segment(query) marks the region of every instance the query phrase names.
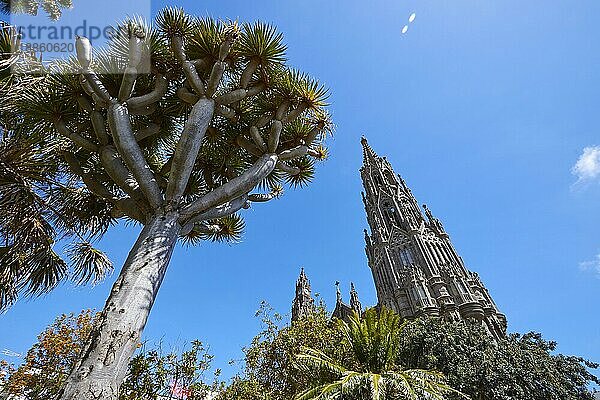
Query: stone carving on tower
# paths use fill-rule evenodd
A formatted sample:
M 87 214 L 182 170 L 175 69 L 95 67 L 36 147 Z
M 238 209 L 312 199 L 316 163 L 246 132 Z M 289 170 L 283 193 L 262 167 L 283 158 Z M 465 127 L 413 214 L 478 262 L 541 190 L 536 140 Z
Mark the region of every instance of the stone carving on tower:
M 315 311 L 315 305 L 312 296 L 310 283 L 305 273 L 304 268 L 302 268 L 301 272 L 296 284 L 296 292 L 292 307 L 292 321 L 296 321 L 302 319 L 306 315 Z
M 362 196 L 370 229 L 370 235 L 365 229 L 366 252 L 369 266 L 373 276 L 379 304 L 397 312 L 401 317 L 410 318 L 423 315 L 440 316 L 449 319 L 474 319 L 482 322 L 494 337 L 503 337 L 506 333 L 506 318 L 499 310 L 477 274 L 468 270 L 452 244 L 440 220 L 435 218 L 427 206 L 423 206 L 424 215 L 411 191 L 401 177 L 395 174 L 391 165 L 385 157 L 379 157 L 369 145 L 366 139 L 362 137 L 363 163 L 360 172 L 364 188 Z

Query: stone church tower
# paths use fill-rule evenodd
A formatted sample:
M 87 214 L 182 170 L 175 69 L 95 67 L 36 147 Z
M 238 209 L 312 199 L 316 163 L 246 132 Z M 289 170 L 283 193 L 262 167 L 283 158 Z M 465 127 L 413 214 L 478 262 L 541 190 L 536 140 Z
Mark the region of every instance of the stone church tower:
M 395 311 L 402 317 L 409 318 L 423 315 L 440 316 L 450 319 L 474 319 L 483 322 L 493 337 L 503 337 L 506 332 L 506 318 L 500 312 L 477 274 L 469 271 L 454 248 L 440 220 L 434 217 L 429 209 L 423 205 L 424 216 L 415 198 L 403 179 L 395 174 L 390 163 L 383 157 L 379 157 L 368 144 L 366 139 L 362 137 L 363 165 L 360 172 L 364 188 L 362 195 L 371 235 L 365 230 L 367 260 L 374 279 L 379 304 Z
M 292 321 L 296 321 L 315 310 L 315 305 L 312 296 L 310 283 L 305 273 L 304 268 L 302 268 L 301 272 L 296 284 L 296 291 L 294 300 L 292 304 Z

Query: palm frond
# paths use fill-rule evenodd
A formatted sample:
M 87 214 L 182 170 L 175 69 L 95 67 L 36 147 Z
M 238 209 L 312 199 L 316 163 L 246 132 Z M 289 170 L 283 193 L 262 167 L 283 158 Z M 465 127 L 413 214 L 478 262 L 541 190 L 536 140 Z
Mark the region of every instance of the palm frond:
M 70 245 L 67 251 L 68 256 L 71 262 L 71 266 L 73 269 L 73 280 L 80 285 L 91 282 L 95 284 L 103 280 L 109 273 L 113 271 L 113 265 L 107 256 L 99 250 L 93 247 L 91 243 L 87 242 L 77 242 Z

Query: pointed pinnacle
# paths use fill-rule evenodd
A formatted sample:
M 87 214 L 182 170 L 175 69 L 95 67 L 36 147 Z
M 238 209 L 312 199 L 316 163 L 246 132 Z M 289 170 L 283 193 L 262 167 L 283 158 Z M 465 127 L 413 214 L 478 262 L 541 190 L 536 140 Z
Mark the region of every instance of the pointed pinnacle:
M 362 136 L 361 139 L 361 144 L 363 148 L 363 160 L 364 164 L 368 164 L 371 160 L 375 160 L 378 156 L 370 146 L 367 141 L 366 137 Z

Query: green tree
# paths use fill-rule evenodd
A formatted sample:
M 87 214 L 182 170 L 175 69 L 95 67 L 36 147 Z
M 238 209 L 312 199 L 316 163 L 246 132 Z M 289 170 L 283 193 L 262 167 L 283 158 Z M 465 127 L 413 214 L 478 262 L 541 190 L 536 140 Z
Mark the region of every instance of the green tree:
M 180 353 L 173 351 L 164 353 L 161 347 L 146 349 L 142 347 L 141 352 L 132 358 L 126 378 L 120 388 L 119 400 L 159 400 L 167 398 L 174 399 L 203 400 L 217 392 L 221 387 L 221 383 L 218 379 L 221 370 L 214 371 L 212 379 L 208 381 L 207 373 L 211 372 L 213 357 L 201 341 L 193 340 L 190 348 Z
M 314 312 L 288 326 L 281 327 L 281 316 L 273 311 L 267 303 L 263 302 L 257 314 L 261 319 L 263 329 L 244 350 L 245 354 L 244 363 L 244 374 L 233 379 L 232 383 L 221 393 L 220 398 L 224 400 L 246 399 L 251 400 L 274 399 L 291 399 L 311 382 L 311 377 L 299 373 L 295 367 L 296 356 L 302 348 L 308 346 L 320 349 L 338 359 L 343 359 L 347 349 L 338 345 L 343 338 L 342 333 L 331 320 L 324 304 L 320 304 Z
M 283 182 L 293 187 L 302 187 L 312 181 L 316 160 L 325 159 L 327 151 L 322 144 L 332 126 L 326 111 L 327 90 L 314 79 L 285 65 L 285 46 L 275 28 L 261 23 L 243 24 L 189 16 L 179 9 L 168 8 L 159 13 L 154 28 L 133 20 L 123 23 L 108 49 L 93 53 L 87 38 L 77 39 L 77 58 L 54 63 L 46 76 L 25 79 L 13 85 L 2 107 L 20 118 L 11 142 L 18 152 L 2 151 L 2 173 L 7 176 L 0 203 L 3 272 L 0 299 L 5 308 L 21 293 L 28 295 L 44 293 L 69 277 L 80 283 L 101 279 L 110 269 L 110 262 L 91 244 L 119 219 L 130 220 L 143 226 L 111 292 L 96 328 L 67 381 L 61 399 L 115 399 L 127 371 L 127 362 L 134 353 L 177 242 L 196 243 L 202 240 L 239 240 L 244 224 L 239 210 L 280 197 Z M 76 240 L 68 248 L 69 262 L 62 259 L 55 248 L 61 237 Z M 33 144 L 23 150 L 21 144 L 28 141 Z
M 466 323 L 462 321 L 450 322 L 432 318 L 423 318 L 409 322 L 406 326 L 400 342 L 400 357 L 408 368 L 435 369 L 445 374 L 450 385 L 477 400 L 592 400 L 592 395 L 587 387 L 589 383 L 599 383 L 598 379 L 588 371 L 588 368 L 595 368 L 599 366 L 580 357 L 554 354 L 556 343 L 544 340 L 540 334 L 531 332 L 522 335 L 512 334 L 505 339 L 498 341 L 493 340 L 480 324 Z
M 458 393 L 445 384 L 445 376 L 432 370 L 416 369 L 406 369 L 398 362 L 399 344 L 403 329 L 399 316 L 388 310 L 371 308 L 366 311 L 362 317 L 355 314 L 346 322 L 340 321 L 339 328 L 343 333 L 344 339 L 341 344 L 350 348 L 351 359 L 339 362 L 318 348 L 305 348 L 297 357 L 298 366 L 306 374 L 314 377 L 310 387 L 294 398 L 298 400 L 355 399 L 390 400 L 408 399 L 415 400 L 427 398 L 444 400 L 446 393 Z

